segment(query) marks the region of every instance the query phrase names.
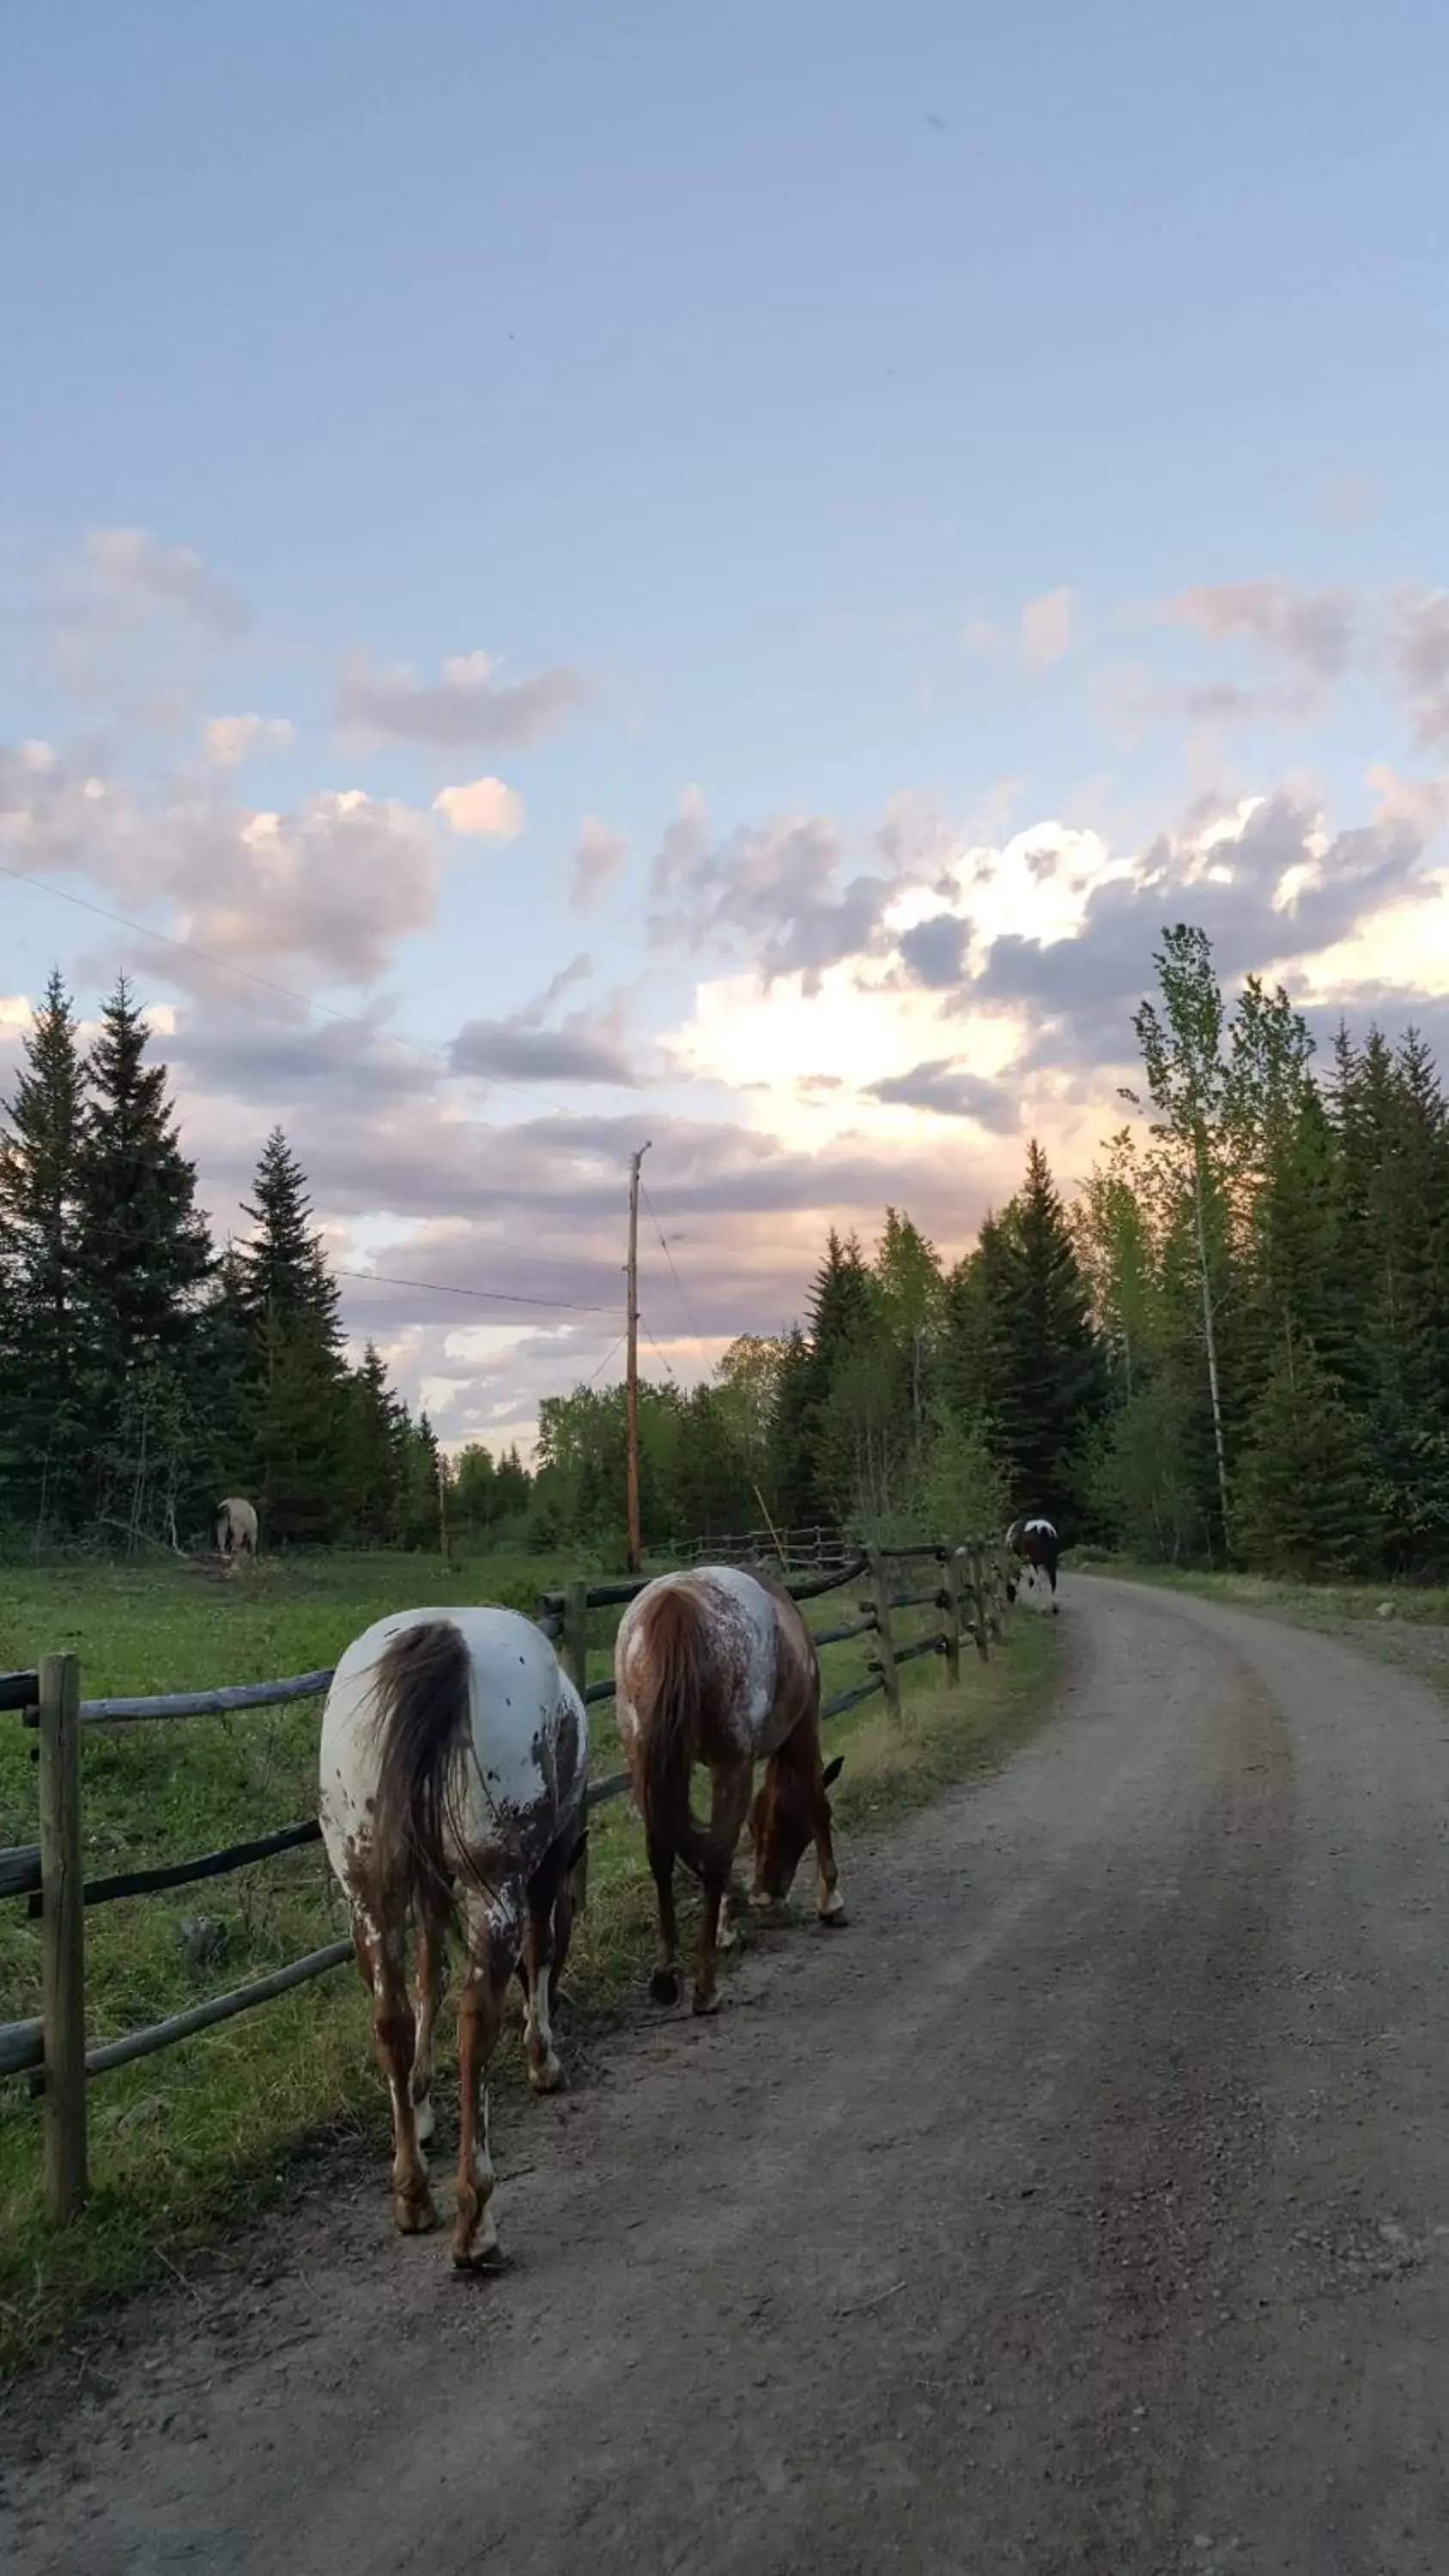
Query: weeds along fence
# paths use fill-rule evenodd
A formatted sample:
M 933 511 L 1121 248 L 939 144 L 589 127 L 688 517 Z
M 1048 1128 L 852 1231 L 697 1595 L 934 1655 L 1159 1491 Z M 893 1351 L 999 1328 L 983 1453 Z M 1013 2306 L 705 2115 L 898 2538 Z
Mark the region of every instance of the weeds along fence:
M 82 1746 L 87 1731 L 269 1709 L 317 1697 L 331 1684 L 332 1667 L 272 1681 L 156 1696 L 83 1700 L 78 1657 L 47 1655 L 35 1670 L 0 1675 L 0 1708 L 37 1733 L 39 1842 L 0 1851 L 0 1899 L 24 1899 L 41 1929 L 41 2012 L 38 2018 L 0 2023 L 0 2078 L 24 2078 L 42 2103 L 42 2189 L 48 2215 L 61 2225 L 77 2217 L 87 2200 L 87 2081 L 179 2043 L 346 1964 L 354 1955 L 351 1939 L 336 1939 L 255 1980 L 100 2045 L 86 2045 L 85 1913 L 94 1906 L 155 1895 L 233 1872 L 321 1839 L 316 1816 L 197 1857 L 87 1880 L 84 1874 Z M 900 1719 L 900 1668 L 917 1657 L 941 1655 L 951 1681 L 958 1681 L 964 1644 L 985 1661 L 1001 1633 L 1006 1587 L 997 1543 L 984 1540 L 870 1548 L 786 1587 L 798 1602 L 812 1601 L 860 1584 L 864 1593 L 851 1617 L 813 1631 L 820 1648 L 870 1636 L 876 1641 L 865 1679 L 823 1703 L 824 1718 L 836 1718 L 879 1692 L 895 1720 Z M 589 1614 L 624 1607 L 652 1577 L 609 1582 L 578 1581 L 538 1598 L 534 1615 L 588 1706 L 614 1697 L 612 1674 L 589 1678 Z M 939 1626 L 906 1642 L 896 1632 L 900 1615 L 930 1609 L 940 1613 Z M 590 1785 L 590 1808 L 621 1797 L 631 1784 L 622 1770 Z

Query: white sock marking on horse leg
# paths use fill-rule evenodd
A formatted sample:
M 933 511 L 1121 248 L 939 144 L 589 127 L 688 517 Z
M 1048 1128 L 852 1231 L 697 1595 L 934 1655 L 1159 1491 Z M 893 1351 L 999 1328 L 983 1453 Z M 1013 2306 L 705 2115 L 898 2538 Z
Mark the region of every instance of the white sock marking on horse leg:
M 496 2251 L 499 2241 L 495 2207 L 496 2193 L 496 2173 L 491 2156 L 489 2136 L 489 2094 L 486 2082 L 481 2089 L 479 2116 L 479 2135 L 474 2147 L 472 2161 L 472 2180 L 480 2195 L 481 2209 L 480 2232 L 477 2249 L 481 2255 Z
M 550 2018 L 548 1995 L 550 1963 L 544 1960 L 529 1981 L 526 2040 L 529 2062 L 548 2082 L 555 2082 L 562 2071 L 554 2047 Z
M 818 1903 L 818 1912 L 821 1920 L 833 1920 L 845 1912 L 844 1900 L 838 1883 L 827 1892 L 822 1894 Z

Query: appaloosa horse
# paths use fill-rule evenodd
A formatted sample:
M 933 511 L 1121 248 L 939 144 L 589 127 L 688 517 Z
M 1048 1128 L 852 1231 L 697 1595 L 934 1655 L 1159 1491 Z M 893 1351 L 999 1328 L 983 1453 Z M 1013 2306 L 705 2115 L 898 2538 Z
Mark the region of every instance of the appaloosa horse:
M 680 1860 L 703 1882 L 703 1927 L 692 2001 L 697 2014 L 714 2011 L 721 1918 L 741 1828 L 749 1814 L 755 1857 L 752 1902 L 763 1907 L 786 1898 L 807 1845 L 813 1841 L 817 1858 L 817 1912 L 825 1924 L 844 1923 L 827 1789 L 840 1772 L 841 1759 L 821 1765 L 818 1655 L 802 1613 L 784 1590 L 764 1574 L 716 1565 L 663 1576 L 645 1586 L 627 1608 L 616 1638 L 615 1665 L 618 1720 L 659 1903 L 660 1951 L 650 1990 L 660 2004 L 678 2000 L 678 1930 L 673 1889 L 675 1861 Z M 691 1811 L 691 1774 L 696 1761 L 711 1772 L 712 1802 L 707 1826 Z M 767 1764 L 764 1781 L 751 1809 L 754 1764 Z
M 1028 1583 L 1035 1589 L 1037 1572 L 1044 1573 L 1049 1583 L 1054 1616 L 1058 1610 L 1056 1598 L 1059 1551 L 1059 1537 L 1054 1525 L 1045 1517 L 1035 1516 L 1015 1521 L 1006 1535 L 1006 1548 L 1026 1566 Z M 1006 1588 L 1008 1601 L 1014 1602 L 1018 1588 L 1015 1581 L 1008 1580 Z
M 232 1497 L 224 1500 L 219 1507 L 216 1529 L 218 1552 L 225 1561 L 235 1561 L 245 1554 L 255 1561 L 258 1535 L 257 1515 L 253 1506 L 242 1498 Z
M 396 2224 L 405 2233 L 424 2231 L 435 2218 L 422 2146 L 432 2134 L 432 2033 L 446 1982 L 447 1932 L 458 1930 L 467 1960 L 458 2007 L 459 2130 L 454 2265 L 473 2268 L 497 2250 L 486 2074 L 515 1970 L 526 1986 L 526 2068 L 536 2091 L 551 2092 L 563 2081 L 550 2024 L 571 1930 L 575 1871 L 584 1861 L 588 1723 L 582 1701 L 537 1627 L 511 1609 L 412 1610 L 379 1620 L 347 1649 L 334 1674 L 322 1720 L 320 1814 L 329 1860 L 349 1899 L 358 1962 L 373 1994 L 374 2043 L 391 2094 L 395 2149 L 392 2179 Z M 414 1926 L 416 2009 L 406 1990 L 405 1929 Z

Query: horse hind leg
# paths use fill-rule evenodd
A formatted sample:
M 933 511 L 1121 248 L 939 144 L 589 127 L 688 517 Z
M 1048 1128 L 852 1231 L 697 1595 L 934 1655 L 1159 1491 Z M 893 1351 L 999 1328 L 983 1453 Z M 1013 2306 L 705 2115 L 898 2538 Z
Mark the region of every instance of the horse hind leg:
M 447 1980 L 446 1942 L 443 1932 L 419 1923 L 415 1943 L 415 2044 L 410 2083 L 416 2137 L 421 2148 L 432 2139 L 436 2125 L 433 2094 L 435 2026 Z
M 395 2223 L 402 2233 L 424 2233 L 437 2222 L 425 2162 L 421 2150 L 411 2091 L 416 2051 L 416 2021 L 406 1986 L 402 1924 L 396 1922 L 376 1931 L 368 1924 L 359 1926 L 354 1936 L 373 1994 L 373 2033 L 375 2053 L 388 2084 L 393 2117 L 394 2155 L 391 2180 Z
M 456 2218 L 452 2242 L 452 2261 L 458 2270 L 478 2269 L 499 2254 L 494 2198 L 497 2180 L 490 2152 L 488 2068 L 502 2023 L 505 1999 L 517 1952 L 516 1931 L 491 1910 L 477 1907 L 470 1922 L 468 1966 L 458 2005 L 459 2122 Z
M 525 2036 L 525 2055 L 529 2081 L 535 2092 L 548 2093 L 561 2089 L 564 2074 L 554 2046 L 551 2019 L 557 1945 L 560 1927 L 567 1945 L 569 1843 L 557 1843 L 529 1883 L 524 1943 L 527 2000 Z M 565 1918 L 562 1928 L 559 1923 L 561 1909 Z
M 649 1838 L 647 1858 L 656 1891 L 659 1923 L 658 1959 L 650 1977 L 650 1995 L 660 2006 L 672 2006 L 679 1998 L 678 1950 L 679 1946 L 678 1923 L 674 1891 L 675 1855 L 673 1847 L 656 1838 Z
M 709 2015 L 718 2009 L 717 1973 L 721 1920 L 734 1867 L 738 1839 L 748 1811 L 753 1766 L 747 1762 L 737 1771 L 713 1774 L 711 1820 L 699 1857 L 704 1900 L 700 1947 L 691 2007 L 696 2015 Z

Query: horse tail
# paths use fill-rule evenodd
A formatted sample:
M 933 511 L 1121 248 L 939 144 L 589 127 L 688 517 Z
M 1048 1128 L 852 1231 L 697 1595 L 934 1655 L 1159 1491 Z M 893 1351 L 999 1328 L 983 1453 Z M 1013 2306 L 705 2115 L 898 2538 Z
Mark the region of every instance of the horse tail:
M 374 1688 L 381 1756 L 372 1814 L 371 1867 L 380 1904 L 411 1906 L 415 1920 L 435 1935 L 443 1933 L 456 1915 L 455 1864 L 447 1854 L 450 1828 L 456 1852 L 462 1838 L 457 1779 L 459 1750 L 471 1725 L 471 1657 L 463 1634 L 453 1621 L 440 1619 L 409 1626 L 392 1639 L 379 1660 Z
M 692 1765 L 712 1734 L 719 1685 L 712 1661 L 704 1608 L 694 1591 L 679 1584 L 662 1585 L 642 1610 L 642 1688 L 635 1700 L 641 1750 L 639 1800 L 647 1839 L 690 1857 L 700 1836 L 689 1807 Z

